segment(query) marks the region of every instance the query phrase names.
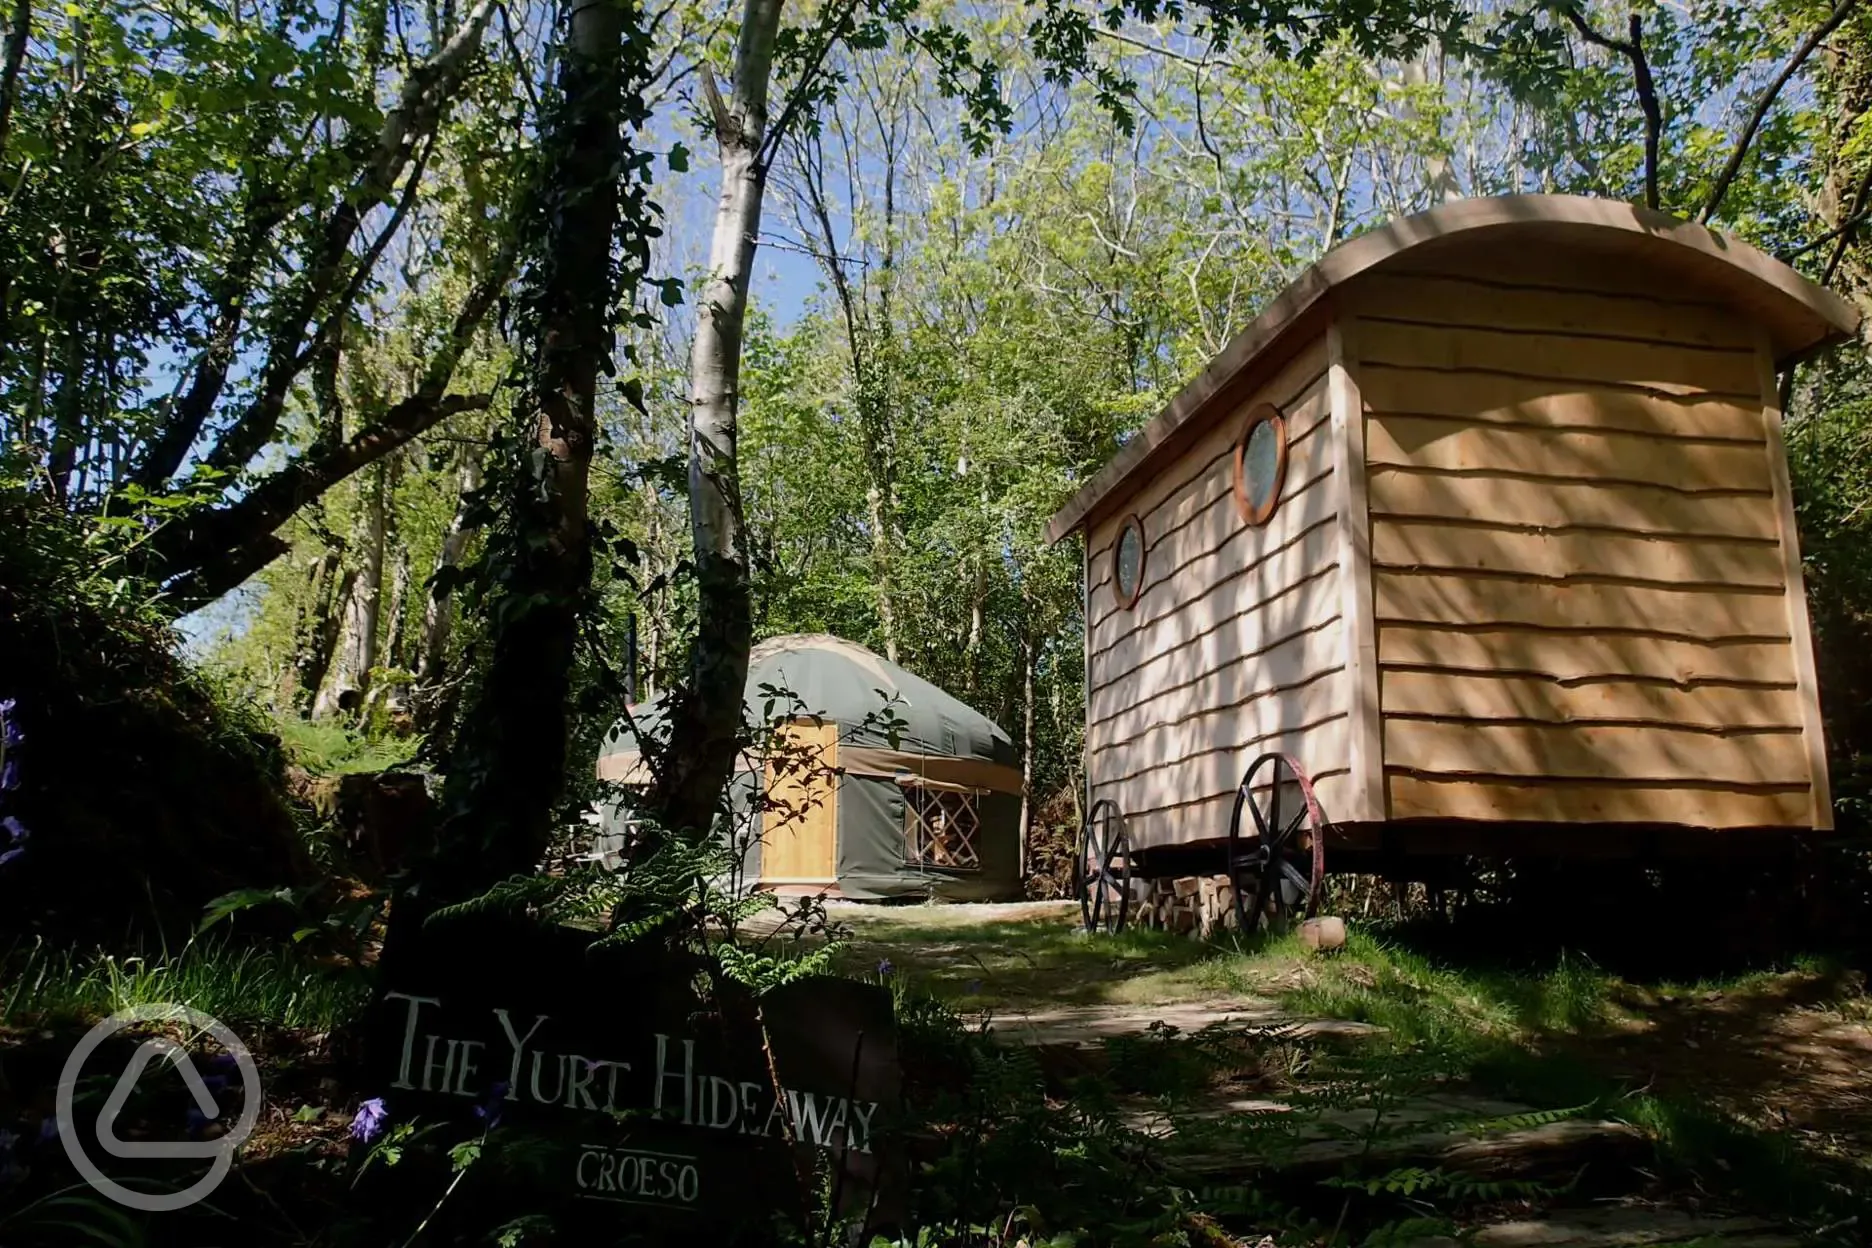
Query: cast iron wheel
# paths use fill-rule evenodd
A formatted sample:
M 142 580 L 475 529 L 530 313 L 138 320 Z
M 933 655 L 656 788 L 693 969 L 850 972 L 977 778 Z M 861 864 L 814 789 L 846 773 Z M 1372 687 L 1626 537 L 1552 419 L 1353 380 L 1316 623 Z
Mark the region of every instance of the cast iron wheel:
M 1097 801 L 1089 811 L 1082 829 L 1074 861 L 1074 887 L 1080 903 L 1083 923 L 1088 932 L 1104 931 L 1115 934 L 1123 929 L 1130 899 L 1132 870 L 1131 854 L 1122 814 L 1115 802 L 1108 798 Z
M 1237 793 L 1228 836 L 1228 869 L 1237 928 L 1244 934 L 1254 932 L 1265 919 L 1271 925 L 1314 915 L 1324 883 L 1324 849 L 1328 824 L 1304 771 L 1287 755 L 1270 753 L 1257 758 L 1244 775 Z M 1244 827 L 1244 808 L 1251 818 Z

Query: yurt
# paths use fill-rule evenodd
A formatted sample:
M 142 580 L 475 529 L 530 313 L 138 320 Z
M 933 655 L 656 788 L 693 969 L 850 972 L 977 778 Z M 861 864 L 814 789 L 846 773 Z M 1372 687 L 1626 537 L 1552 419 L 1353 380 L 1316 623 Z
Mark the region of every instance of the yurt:
M 754 647 L 744 693 L 748 724 L 773 726 L 770 745 L 743 753 L 732 785 L 730 834 L 737 843 L 743 886 L 861 900 L 924 899 L 996 901 L 1020 894 L 1019 830 L 1022 778 L 1017 749 L 997 725 L 949 693 L 862 646 L 830 635 L 802 634 L 773 638 Z M 634 707 L 613 731 L 598 759 L 597 777 L 630 787 L 650 783 L 641 742 L 662 740 L 663 724 L 657 698 Z M 603 811 L 600 851 L 619 840 L 630 807 L 627 799 Z

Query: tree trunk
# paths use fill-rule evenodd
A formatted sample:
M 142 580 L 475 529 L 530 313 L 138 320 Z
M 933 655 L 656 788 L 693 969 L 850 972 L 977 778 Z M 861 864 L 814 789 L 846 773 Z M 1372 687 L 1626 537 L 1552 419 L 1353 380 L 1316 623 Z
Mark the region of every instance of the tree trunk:
M 570 11 L 560 73 L 560 109 L 544 133 L 547 221 L 539 285 L 528 293 L 537 338 L 531 410 L 533 451 L 515 465 L 506 531 L 495 534 L 506 585 L 491 622 L 492 648 L 489 665 L 451 753 L 438 856 L 430 865 L 425 904 L 471 898 L 502 879 L 535 871 L 550 842 L 556 805 L 564 791 L 571 684 L 579 619 L 590 591 L 591 551 L 586 519 L 599 369 L 612 350 L 613 244 L 618 222 L 620 172 L 623 168 L 625 9 L 621 4 L 567 0 Z
M 340 639 L 343 620 L 341 613 L 350 599 L 356 576 L 356 569 L 344 569 L 341 575 L 325 577 L 315 611 L 315 628 L 297 666 L 298 671 L 295 709 L 302 713 L 313 711 L 318 704 Z M 336 551 L 324 556 L 335 572 L 341 564 L 341 557 Z
M 345 612 L 342 643 L 331 687 L 321 691 L 314 705 L 314 715 L 326 715 L 348 706 L 354 709 L 368 691 L 371 670 L 376 664 L 382 592 L 386 529 L 386 464 L 380 460 L 369 478 L 361 503 L 362 541 L 359 548 L 361 560 Z
M 1033 812 L 1033 782 L 1035 743 L 1035 647 L 1027 629 L 1023 628 L 1021 643 L 1023 681 L 1022 696 L 1022 769 L 1023 781 L 1019 825 L 1019 874 L 1022 879 L 1026 878 Z
M 979 691 L 980 663 L 985 625 L 986 570 L 985 561 L 977 555 L 973 571 L 969 626 L 965 646 L 964 685 L 968 697 L 972 703 Z
M 752 629 L 750 584 L 737 458 L 738 380 L 747 295 L 761 220 L 766 174 L 760 157 L 767 130 L 768 90 L 782 0 L 747 0 L 735 56 L 732 100 L 724 107 L 707 78 L 722 165 L 722 182 L 710 258 L 692 349 L 689 484 L 694 564 L 699 593 L 698 624 L 691 652 L 689 685 L 672 698 L 671 732 L 664 769 L 653 797 L 665 828 L 674 831 L 711 829 L 737 754 Z
M 478 443 L 465 448 L 458 478 L 458 501 L 448 530 L 441 545 L 432 577 L 459 566 L 465 554 L 471 534 L 468 522 L 473 494 L 480 489 L 482 464 L 485 448 Z M 415 665 L 419 684 L 426 685 L 439 681 L 445 669 L 454 613 L 449 594 L 426 594 L 420 651 Z
M 886 502 L 886 488 L 875 479 L 867 490 L 868 521 L 871 532 L 872 568 L 880 629 L 887 659 L 894 663 L 898 661 L 899 640 L 893 594 L 891 548 L 889 537 L 889 508 Z
M 377 687 L 374 699 L 377 707 L 400 726 L 408 726 L 410 683 L 403 660 L 407 645 L 407 631 L 408 598 L 411 582 L 411 570 L 408 548 L 392 538 L 392 545 L 397 551 L 388 614 L 388 629 L 383 650 L 382 665 L 398 674 Z
M 336 550 L 326 550 L 307 569 L 305 595 L 296 621 L 293 648 L 282 673 L 277 692 L 279 706 L 301 709 L 315 693 L 317 681 L 322 681 L 330 649 L 325 647 L 325 658 L 318 658 L 320 638 L 330 630 L 328 622 L 332 612 L 332 588 L 341 564 L 341 557 Z M 305 682 L 312 678 L 313 685 L 309 690 Z

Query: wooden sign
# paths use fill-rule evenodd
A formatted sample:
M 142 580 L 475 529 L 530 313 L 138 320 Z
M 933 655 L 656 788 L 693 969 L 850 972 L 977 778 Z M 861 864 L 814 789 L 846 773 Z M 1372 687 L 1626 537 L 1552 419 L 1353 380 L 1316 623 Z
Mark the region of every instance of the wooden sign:
M 868 1216 L 875 1226 L 894 1219 L 903 1189 L 890 1131 L 901 1089 L 891 996 L 879 986 L 828 977 L 806 977 L 757 997 L 729 983 L 697 987 L 702 964 L 654 948 L 595 948 L 593 933 L 479 917 L 430 926 L 416 942 L 384 955 L 384 984 L 367 1027 L 368 1058 L 391 1116 L 499 1124 L 527 1134 L 531 1190 L 582 1211 L 579 1224 L 603 1223 L 602 1208 L 679 1227 L 810 1216 L 808 1196 L 828 1177 L 841 1212 Z

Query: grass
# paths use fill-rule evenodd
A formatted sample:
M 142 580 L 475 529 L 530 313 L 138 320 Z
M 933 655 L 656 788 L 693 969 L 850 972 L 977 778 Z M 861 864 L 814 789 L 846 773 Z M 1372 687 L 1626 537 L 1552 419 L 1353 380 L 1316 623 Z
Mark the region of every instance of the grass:
M 0 1027 L 24 1027 L 93 1020 L 125 1008 L 154 1003 L 179 1003 L 230 1023 L 262 1024 L 297 1030 L 327 1031 L 356 1016 L 368 1000 L 368 988 L 357 975 L 311 962 L 291 950 L 194 940 L 177 952 L 141 957 L 50 949 L 40 942 L 15 947 L 0 957 Z
M 1842 1020 L 1868 1016 L 1865 997 L 1837 965 L 1806 957 L 1775 970 L 1663 980 L 1625 978 L 1572 953 L 1512 965 L 1448 947 L 1434 954 L 1407 933 L 1352 930 L 1345 948 L 1328 957 L 1308 956 L 1293 937 L 1208 943 L 1146 930 L 1092 938 L 1078 930 L 1072 908 L 1026 907 L 1013 919 L 992 922 L 977 907 L 907 907 L 841 912 L 854 938 L 840 953 L 848 967 L 870 971 L 882 960 L 963 1009 L 1001 1014 L 1073 1006 L 1123 1007 L 1243 998 L 1269 999 L 1291 1016 L 1358 1021 L 1382 1030 L 1358 1041 L 1354 1067 L 1411 1069 L 1538 1109 L 1580 1108 L 1636 1126 L 1653 1140 L 1659 1171 L 1723 1192 L 1758 1210 L 1792 1218 L 1872 1216 L 1872 1205 L 1851 1192 L 1872 1189 L 1862 1157 L 1844 1163 L 1821 1157 L 1795 1134 L 1770 1127 L 1776 1069 L 1765 1052 L 1788 1039 L 1778 1028 L 1801 1010 L 1819 1008 Z M 1761 1113 L 1744 1112 L 1733 1102 L 1751 1096 Z M 1703 1077 L 1722 1062 L 1725 1087 Z M 1854 1139 L 1852 1152 L 1872 1153 L 1872 1139 Z

